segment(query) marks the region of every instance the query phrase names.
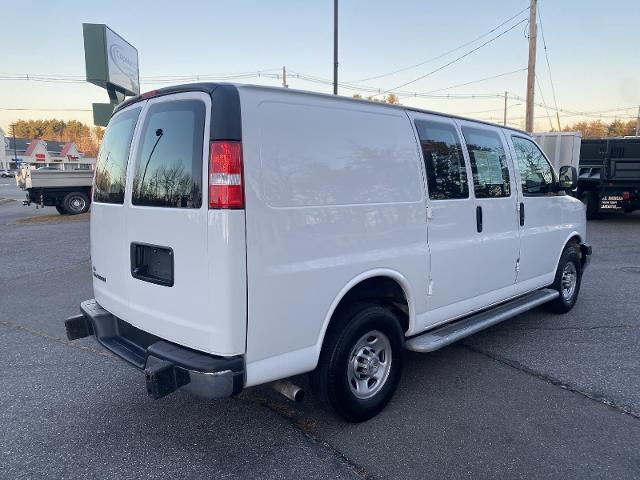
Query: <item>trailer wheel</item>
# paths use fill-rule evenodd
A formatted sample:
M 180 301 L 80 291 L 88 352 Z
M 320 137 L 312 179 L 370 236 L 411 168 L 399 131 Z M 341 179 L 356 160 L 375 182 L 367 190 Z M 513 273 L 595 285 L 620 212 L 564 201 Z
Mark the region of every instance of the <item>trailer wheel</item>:
M 62 203 L 62 207 L 65 211 L 67 213 L 71 215 L 81 214 L 87 212 L 89 208 L 89 199 L 85 193 L 81 192 L 71 192 L 65 196 Z
M 67 212 L 62 205 L 56 205 L 55 207 L 59 214 L 62 215 L 66 215 L 67 213 Z
M 598 219 L 600 215 L 599 208 L 599 197 L 597 191 L 585 191 L 581 196 L 581 200 L 586 206 L 586 216 L 588 220 Z

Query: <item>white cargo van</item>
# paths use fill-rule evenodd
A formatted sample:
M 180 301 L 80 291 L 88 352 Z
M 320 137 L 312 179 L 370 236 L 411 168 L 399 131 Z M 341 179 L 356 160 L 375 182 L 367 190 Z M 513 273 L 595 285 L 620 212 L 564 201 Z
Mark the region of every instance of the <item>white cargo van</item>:
M 95 299 L 81 303 L 81 314 L 65 322 L 69 339 L 94 335 L 103 346 L 145 372 L 148 394 L 157 399 L 180 388 L 208 397 L 230 396 L 248 387 L 311 372 L 311 384 L 331 408 L 348 421 L 362 421 L 378 413 L 390 399 L 399 383 L 404 348 L 427 353 L 541 304 L 561 314 L 574 306 L 591 247 L 585 242 L 585 212 L 582 203 L 564 192 L 575 187 L 576 168 L 564 167 L 558 176 L 529 135 L 516 130 L 422 110 L 279 88 L 209 83 L 169 87 L 130 99 L 117 108 L 106 131 L 96 167 L 91 220 L 91 256 Z

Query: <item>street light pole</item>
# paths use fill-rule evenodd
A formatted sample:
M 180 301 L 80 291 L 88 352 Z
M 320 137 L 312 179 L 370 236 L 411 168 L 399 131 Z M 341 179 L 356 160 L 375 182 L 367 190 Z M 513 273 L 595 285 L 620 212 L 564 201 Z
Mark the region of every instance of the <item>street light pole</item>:
M 15 133 L 15 128 L 16 124 L 14 122 L 12 125 L 11 123 L 13 141 L 14 149 L 14 160 L 16 164 L 16 168 L 18 164 L 17 155 L 17 147 Z
M 336 95 L 338 94 L 338 0 L 334 0 L 334 54 L 333 77 L 333 94 Z
M 507 99 L 508 93 L 509 92 L 505 91 L 504 98 L 504 114 L 503 125 L 506 126 L 507 124 Z

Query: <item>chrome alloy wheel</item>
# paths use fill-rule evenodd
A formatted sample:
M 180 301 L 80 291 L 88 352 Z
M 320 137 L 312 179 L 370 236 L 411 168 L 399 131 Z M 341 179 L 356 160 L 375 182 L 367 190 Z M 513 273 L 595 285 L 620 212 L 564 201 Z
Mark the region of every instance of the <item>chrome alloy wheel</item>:
M 561 282 L 561 293 L 564 300 L 567 301 L 571 299 L 575 292 L 577 285 L 577 271 L 576 267 L 574 263 L 570 261 L 565 266 L 563 270 Z
M 352 349 L 349 358 L 349 364 L 347 370 L 347 378 L 352 393 L 359 399 L 367 399 L 377 394 L 387 381 L 391 368 L 392 358 L 391 343 L 386 335 L 380 331 L 375 330 L 362 335 Z

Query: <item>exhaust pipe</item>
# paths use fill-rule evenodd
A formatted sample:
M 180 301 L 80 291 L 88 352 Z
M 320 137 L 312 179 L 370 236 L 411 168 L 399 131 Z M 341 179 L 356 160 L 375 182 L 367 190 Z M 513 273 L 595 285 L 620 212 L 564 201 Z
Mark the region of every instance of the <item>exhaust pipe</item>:
M 283 380 L 279 380 L 272 383 L 272 387 L 277 391 L 289 399 L 296 402 L 301 402 L 304 398 L 305 394 L 304 390 L 300 387 L 288 381 Z

